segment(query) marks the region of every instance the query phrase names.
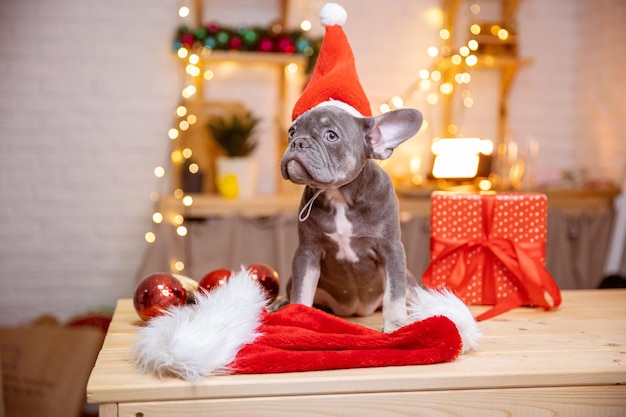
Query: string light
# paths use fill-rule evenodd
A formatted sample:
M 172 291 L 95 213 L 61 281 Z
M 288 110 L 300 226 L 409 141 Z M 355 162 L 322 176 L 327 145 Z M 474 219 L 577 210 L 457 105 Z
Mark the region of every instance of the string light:
M 303 20 L 300 25 L 300 28 L 304 31 L 309 31 L 312 27 L 312 23 L 308 20 Z
M 156 240 L 156 235 L 152 232 L 149 232 L 145 233 L 144 237 L 147 243 L 154 243 Z
M 178 13 L 179 17 L 183 18 L 188 17 L 190 13 L 190 9 L 188 7 L 184 6 L 183 6 L 179 8 Z
M 188 207 L 192 205 L 193 203 L 193 197 L 187 195 L 182 198 L 182 203 L 183 205 Z

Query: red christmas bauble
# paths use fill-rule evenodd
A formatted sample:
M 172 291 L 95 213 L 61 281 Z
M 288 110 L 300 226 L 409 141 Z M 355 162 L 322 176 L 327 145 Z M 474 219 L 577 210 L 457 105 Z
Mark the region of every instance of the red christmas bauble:
M 212 271 L 208 273 L 200 280 L 198 285 L 199 289 L 206 291 L 207 293 L 225 284 L 233 273 L 233 271 L 228 269 L 218 269 Z
M 265 264 L 250 264 L 245 267 L 249 272 L 251 278 L 261 285 L 266 294 L 268 299 L 268 303 L 271 303 L 275 301 L 279 292 L 279 274 L 272 268 Z
M 138 285 L 135 291 L 133 301 L 135 310 L 140 317 L 145 320 L 161 315 L 165 309 L 171 306 L 185 305 L 186 301 L 186 291 L 180 281 L 170 274 L 166 273 L 155 273 L 143 279 Z

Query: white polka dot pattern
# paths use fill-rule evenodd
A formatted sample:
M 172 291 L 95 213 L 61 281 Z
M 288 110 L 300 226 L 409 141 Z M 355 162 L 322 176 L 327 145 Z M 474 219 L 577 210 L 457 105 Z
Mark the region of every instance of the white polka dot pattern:
M 460 261 L 464 263 L 466 273 L 458 287 L 452 288 L 467 304 L 494 304 L 509 294 L 520 290 L 518 280 L 504 265 L 500 260 L 488 253 L 480 246 L 476 245 L 464 253 L 464 260 L 460 260 L 460 250 L 433 263 L 444 249 L 446 245 L 434 243 L 444 241 L 455 245 L 469 241 L 479 242 L 485 239 L 504 239 L 514 242 L 524 249 L 528 249 L 541 264 L 545 265 L 545 248 L 547 228 L 547 199 L 545 195 L 536 193 L 501 193 L 488 195 L 435 192 L 431 198 L 431 264 L 430 277 L 425 277 L 424 284 L 434 287 L 447 286 L 456 264 Z M 489 208 L 489 198 L 493 203 L 492 220 L 489 225 L 483 223 L 483 210 Z M 490 290 L 486 292 L 485 269 L 490 266 L 494 282 Z M 474 276 L 467 276 L 473 272 Z

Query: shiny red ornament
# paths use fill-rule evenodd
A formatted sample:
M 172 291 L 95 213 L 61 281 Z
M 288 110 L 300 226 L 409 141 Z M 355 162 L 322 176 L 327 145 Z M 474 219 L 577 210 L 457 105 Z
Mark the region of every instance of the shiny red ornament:
M 192 46 L 196 39 L 194 35 L 192 34 L 184 34 L 181 38 L 181 43 L 187 46 Z
M 181 282 L 171 274 L 165 273 L 155 273 L 144 278 L 138 285 L 135 291 L 133 301 L 136 312 L 144 321 L 163 314 L 164 310 L 171 306 L 185 305 L 187 298 L 186 291 Z
M 242 48 L 243 42 L 242 38 L 238 36 L 233 36 L 228 43 L 229 49 L 234 50 L 238 50 Z
M 249 264 L 244 268 L 250 272 L 250 277 L 261 285 L 266 294 L 268 299 L 268 303 L 271 303 L 275 301 L 278 295 L 280 286 L 279 283 L 279 274 L 271 267 L 265 264 Z
M 274 48 L 274 43 L 271 38 L 267 37 L 262 37 L 259 41 L 259 42 L 257 46 L 257 50 L 263 52 L 271 52 Z
M 198 286 L 198 290 L 203 290 L 208 293 L 217 288 L 225 284 L 233 273 L 233 271 L 228 269 L 218 269 L 212 271 L 208 273 L 199 281 Z

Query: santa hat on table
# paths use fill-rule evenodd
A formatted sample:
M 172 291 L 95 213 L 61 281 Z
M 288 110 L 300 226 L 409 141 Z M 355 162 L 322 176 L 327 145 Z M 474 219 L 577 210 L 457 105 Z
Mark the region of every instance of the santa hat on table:
M 415 289 L 409 309 L 412 319 L 417 320 L 391 333 L 386 333 L 353 323 L 313 308 L 295 304 L 286 306 L 271 314 L 265 311 L 266 301 L 264 290 L 250 277 L 248 270 L 243 270 L 231 277 L 226 284 L 207 294 L 199 292 L 195 304 L 170 308 L 164 315 L 150 319 L 139 331 L 139 337 L 134 349 L 136 363 L 141 371 L 158 375 L 172 375 L 192 381 L 212 375 L 235 374 L 255 374 L 408 365 L 418 365 L 452 361 L 461 353 L 476 348 L 480 332 L 469 310 L 459 299 L 450 293 L 431 290 Z

